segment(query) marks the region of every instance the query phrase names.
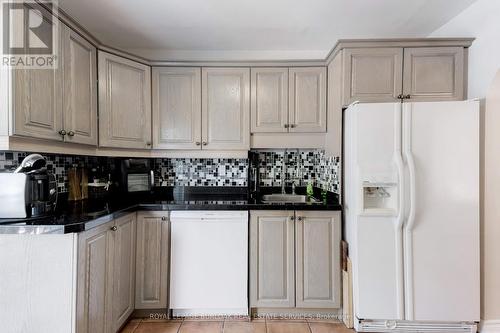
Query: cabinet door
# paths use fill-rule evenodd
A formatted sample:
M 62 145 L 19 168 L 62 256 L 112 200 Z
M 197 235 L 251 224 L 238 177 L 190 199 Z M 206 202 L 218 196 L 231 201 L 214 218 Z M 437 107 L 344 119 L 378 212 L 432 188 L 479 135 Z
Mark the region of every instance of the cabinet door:
M 164 149 L 200 149 L 201 141 L 201 72 L 200 68 L 163 68 L 153 68 L 153 147 Z
M 410 96 L 410 101 L 431 101 L 462 100 L 465 98 L 464 93 L 464 49 L 461 47 L 432 47 L 428 48 L 404 48 L 404 76 L 403 93 Z
M 250 307 L 294 307 L 295 303 L 294 251 L 294 211 L 251 211 L 250 216 Z
M 340 242 L 341 238 L 340 231 L 340 212 L 305 211 L 296 211 L 296 306 L 302 308 L 340 308 Z
M 84 144 L 97 145 L 97 79 L 96 48 L 77 33 L 61 23 L 59 27 L 62 30 L 63 38 L 62 37 L 64 65 L 64 87 L 63 108 L 64 128 L 67 133 L 65 137 L 65 141 Z
M 326 132 L 326 67 L 306 67 L 304 68 L 290 68 L 289 73 L 289 114 L 290 132 Z
M 288 132 L 288 68 L 251 68 L 251 129 L 252 133 L 274 132 L 272 133 Z
M 135 300 L 135 252 L 136 230 L 135 222 L 137 214 L 133 213 L 115 220 L 115 224 L 116 230 L 112 230 L 114 244 L 113 245 L 113 291 L 112 302 L 113 328 L 115 332 L 124 324 L 134 310 Z
M 77 308 L 76 327 L 77 333 L 104 333 L 111 332 L 112 328 L 111 321 L 110 301 L 112 296 L 112 238 L 110 230 L 114 223 L 111 222 L 79 234 L 78 239 Z
M 343 105 L 346 106 L 355 101 L 366 102 L 393 102 L 398 100 L 398 96 L 402 93 L 403 48 L 352 48 L 343 50 L 344 84 L 344 90 Z
M 151 78 L 150 67 L 127 59 L 104 52 L 98 51 L 99 68 L 99 145 L 103 147 L 128 148 L 151 148 Z
M 250 72 L 248 68 L 202 68 L 202 127 L 203 149 L 214 150 L 249 150 L 250 132 L 249 114 L 250 112 L 249 94 Z
M 169 260 L 168 255 L 169 251 L 168 224 L 167 212 L 147 212 L 143 213 L 138 213 L 137 228 L 136 269 L 135 309 L 163 309 L 167 308 L 168 277 L 168 264 Z
M 12 70 L 13 76 L 13 134 L 23 136 L 61 141 L 64 139 L 59 133 L 63 128 L 62 107 L 62 89 L 63 71 L 61 43 L 59 43 L 59 49 L 58 64 L 56 69 L 16 69 Z M 39 11 L 30 11 L 34 15 L 42 15 L 41 19 L 52 23 L 51 15 L 41 8 Z M 48 34 L 52 33 L 52 29 L 41 30 L 37 29 L 37 34 Z

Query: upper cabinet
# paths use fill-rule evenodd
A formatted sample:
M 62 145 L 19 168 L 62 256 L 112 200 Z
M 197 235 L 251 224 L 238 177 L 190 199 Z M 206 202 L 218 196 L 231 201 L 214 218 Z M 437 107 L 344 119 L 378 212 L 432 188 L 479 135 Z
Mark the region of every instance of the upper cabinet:
M 289 125 L 288 104 L 288 68 L 251 68 L 251 129 L 252 133 L 264 133 L 268 132 L 275 133 L 281 133 L 288 132 Z
M 153 78 L 153 148 L 158 149 L 199 149 L 201 144 L 201 69 L 185 67 L 177 68 L 161 67 L 157 67 L 152 70 Z
M 461 47 L 424 47 L 420 48 L 404 48 L 403 95 L 408 96 L 411 101 L 429 101 L 460 100 L 464 99 L 464 73 L 465 69 L 464 56 L 464 49 Z
M 97 145 L 97 77 L 96 48 L 77 33 L 66 26 L 60 25 L 62 31 L 64 68 L 63 72 L 64 76 L 63 85 L 64 96 L 63 100 L 65 140 L 74 143 Z
M 343 105 L 345 106 L 355 101 L 368 102 L 393 102 L 398 100 L 423 101 L 461 100 L 466 99 L 464 85 L 464 72 L 466 68 L 465 55 L 467 51 L 464 47 L 443 46 L 445 47 L 384 47 L 350 48 L 342 49 L 343 65 Z
M 63 130 L 63 64 L 62 57 L 59 56 L 56 61 L 58 61 L 57 68 L 53 69 L 15 69 L 12 71 L 13 83 L 13 94 L 12 98 L 13 102 L 13 119 L 12 134 L 22 136 L 62 141 L 65 137 L 61 134 Z M 43 10 L 38 11 L 32 11 L 33 15 L 42 15 L 41 19 L 48 22 L 53 23 L 49 14 Z M 62 48 L 63 43 L 59 43 L 59 55 L 63 55 Z M 49 33 L 52 31 L 40 31 L 40 33 Z M 65 29 L 60 29 L 60 33 Z
M 365 40 L 349 40 L 339 41 L 328 60 L 328 130 L 325 139 L 325 151 L 330 156 L 340 156 L 342 148 L 342 109 L 355 101 L 364 102 L 395 102 L 406 101 L 410 102 L 463 100 L 467 98 L 467 69 L 468 49 L 472 43 L 473 39 L 467 38 L 453 38 L 447 39 Z
M 349 104 L 355 101 L 372 102 L 384 102 L 390 100 L 396 100 L 401 93 L 402 81 L 403 48 L 354 48 L 344 50 L 343 67 L 344 65 L 344 101 Z
M 99 145 L 103 147 L 151 149 L 151 70 L 149 66 L 108 53 L 99 51 L 98 57 L 99 65 Z
M 290 132 L 326 132 L 326 67 L 305 67 L 303 68 L 290 68 L 289 73 L 289 112 Z
M 252 133 L 280 133 L 295 132 L 310 133 L 326 131 L 326 97 L 327 93 L 326 76 L 326 67 L 305 67 L 301 68 L 252 68 L 251 104 L 252 110 L 251 115 Z
M 59 32 L 60 36 L 58 66 L 54 69 L 16 69 L 12 71 L 13 83 L 13 115 L 12 134 L 21 136 L 93 145 L 97 145 L 97 117 L 96 48 L 77 33 L 62 23 L 59 23 Z M 50 20 L 44 16 L 44 20 Z
M 250 68 L 202 68 L 202 144 L 204 149 L 217 150 L 248 150 L 250 146 L 250 124 L 249 120 L 250 110 Z

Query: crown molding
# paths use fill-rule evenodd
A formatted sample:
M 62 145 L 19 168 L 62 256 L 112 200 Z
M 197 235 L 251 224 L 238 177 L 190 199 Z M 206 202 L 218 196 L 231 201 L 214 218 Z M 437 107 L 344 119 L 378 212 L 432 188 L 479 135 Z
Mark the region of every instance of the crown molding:
M 325 58 L 325 63 L 329 64 L 340 50 L 347 48 L 367 48 L 378 47 L 376 48 L 385 47 L 427 47 L 431 46 L 435 47 L 444 46 L 453 46 L 466 48 L 470 47 L 475 38 L 386 38 L 382 39 L 339 39 L 337 42 Z
M 98 49 L 134 61 L 150 66 L 189 66 L 214 67 L 218 66 L 237 67 L 287 67 L 291 66 L 296 67 L 327 66 L 341 49 L 355 47 L 361 48 L 380 47 L 407 47 L 450 46 L 457 46 L 466 48 L 470 47 L 475 38 L 396 38 L 374 39 L 339 39 L 324 59 L 294 60 L 262 60 L 228 61 L 223 59 L 206 61 L 158 59 L 148 59 L 127 51 L 107 45 L 103 43 L 93 35 L 83 26 L 62 9 L 58 7 L 56 16 L 64 23 L 74 30 Z M 51 11 L 41 0 L 34 0 L 47 10 Z

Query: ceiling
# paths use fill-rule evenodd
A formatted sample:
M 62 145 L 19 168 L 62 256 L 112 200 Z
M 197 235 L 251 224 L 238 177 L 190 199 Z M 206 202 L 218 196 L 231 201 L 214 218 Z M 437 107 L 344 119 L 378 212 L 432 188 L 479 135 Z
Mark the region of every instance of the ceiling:
M 105 45 L 125 50 L 152 60 L 256 60 L 323 59 L 338 39 L 361 38 L 426 37 L 477 0 L 143 0 L 59 0 L 60 7 L 84 27 Z

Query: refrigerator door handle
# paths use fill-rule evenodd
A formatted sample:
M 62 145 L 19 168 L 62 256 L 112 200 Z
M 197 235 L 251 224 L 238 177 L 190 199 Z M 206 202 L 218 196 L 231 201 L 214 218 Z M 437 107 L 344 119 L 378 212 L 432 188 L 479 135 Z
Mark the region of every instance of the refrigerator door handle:
M 405 138 L 403 141 L 404 143 L 404 148 L 403 150 L 406 161 L 407 161 L 409 181 L 409 206 L 408 219 L 405 227 L 407 232 L 412 232 L 415 222 L 415 215 L 416 207 L 415 203 L 416 195 L 416 191 L 415 164 L 414 159 L 411 148 L 411 104 L 406 104 L 403 108 L 403 118 L 405 133 L 404 132 Z
M 401 105 L 400 103 L 395 106 L 395 134 L 395 146 L 394 150 L 395 162 L 398 174 L 398 213 L 395 228 L 400 231 L 404 224 L 405 212 L 405 198 L 404 193 L 405 189 L 404 182 L 404 162 L 402 156 L 402 112 Z
M 404 227 L 404 247 L 405 257 L 404 261 L 405 285 L 405 320 L 414 320 L 414 304 L 413 281 L 413 244 L 412 233 L 415 223 L 415 217 L 416 207 L 415 203 L 416 195 L 415 163 L 411 148 L 412 122 L 412 103 L 405 103 L 403 106 L 403 127 L 404 131 L 403 148 L 404 157 L 407 163 L 408 171 L 409 193 L 409 198 L 408 202 L 409 208 L 407 221 Z

